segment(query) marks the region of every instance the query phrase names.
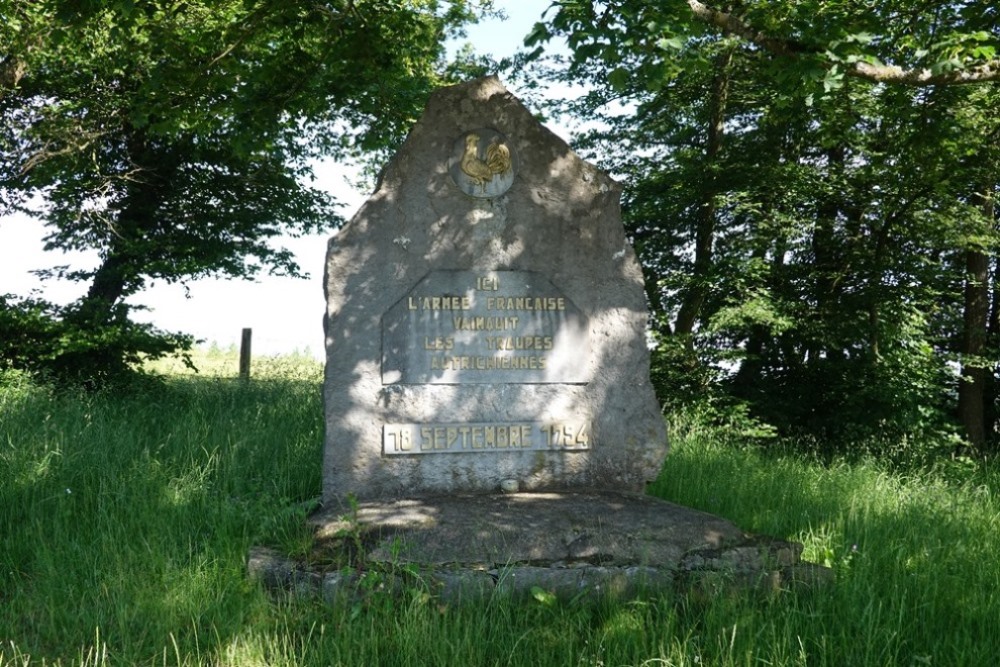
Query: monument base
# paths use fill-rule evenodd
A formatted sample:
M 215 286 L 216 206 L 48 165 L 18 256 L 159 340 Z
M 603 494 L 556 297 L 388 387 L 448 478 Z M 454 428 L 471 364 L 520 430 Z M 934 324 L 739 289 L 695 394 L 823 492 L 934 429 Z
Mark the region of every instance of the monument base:
M 316 547 L 305 561 L 297 561 L 265 548 L 252 550 L 248 570 L 270 587 L 319 594 L 329 599 L 355 595 L 372 584 L 362 586 L 365 577 L 383 577 L 382 587 L 397 590 L 420 587 L 445 602 L 497 594 L 630 599 L 661 594 L 692 594 L 702 597 L 745 589 L 770 593 L 817 586 L 833 581 L 832 570 L 800 561 L 801 544 L 745 533 L 726 519 L 647 496 L 606 492 L 530 493 L 427 497 L 388 501 L 368 501 L 342 507 L 326 507 L 309 518 L 316 531 Z

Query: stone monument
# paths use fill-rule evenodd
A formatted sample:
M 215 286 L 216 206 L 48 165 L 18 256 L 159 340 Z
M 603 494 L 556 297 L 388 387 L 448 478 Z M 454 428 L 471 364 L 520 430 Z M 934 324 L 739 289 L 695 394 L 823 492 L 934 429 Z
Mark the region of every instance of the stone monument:
M 326 268 L 326 339 L 324 500 L 398 498 L 440 493 L 601 489 L 639 491 L 658 474 L 667 451 L 665 425 L 649 379 L 649 358 L 645 333 L 647 316 L 642 273 L 619 218 L 620 185 L 582 159 L 536 119 L 494 76 L 437 91 L 396 156 L 382 172 L 376 192 L 329 244 Z
M 362 582 L 374 573 L 389 590 L 426 589 L 444 601 L 495 594 L 534 595 L 540 588 L 573 600 L 586 595 L 625 597 L 673 591 L 709 597 L 732 587 L 771 591 L 829 580 L 829 570 L 799 562 L 800 544 L 748 535 L 724 519 L 637 493 L 659 473 L 667 448 L 664 423 L 650 382 L 642 275 L 619 219 L 619 185 L 577 157 L 492 77 L 441 90 L 433 95 L 424 115 L 382 175 L 377 191 L 329 245 L 327 272 L 324 489 L 322 506 L 309 518 L 317 533 L 312 556 L 304 563 L 263 547 L 251 549 L 247 569 L 271 587 L 318 593 L 331 601 L 372 590 Z

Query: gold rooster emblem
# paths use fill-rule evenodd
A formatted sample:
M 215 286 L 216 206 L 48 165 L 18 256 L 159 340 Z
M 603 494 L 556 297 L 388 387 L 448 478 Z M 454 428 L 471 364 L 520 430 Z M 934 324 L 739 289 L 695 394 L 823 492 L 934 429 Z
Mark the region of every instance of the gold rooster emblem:
M 512 167 L 510 149 L 495 136 L 487 146 L 484 159 L 480 158 L 478 145 L 481 137 L 473 132 L 465 137 L 465 149 L 460 162 L 460 168 L 481 190 L 485 191 L 485 187 L 494 177 L 508 173 Z

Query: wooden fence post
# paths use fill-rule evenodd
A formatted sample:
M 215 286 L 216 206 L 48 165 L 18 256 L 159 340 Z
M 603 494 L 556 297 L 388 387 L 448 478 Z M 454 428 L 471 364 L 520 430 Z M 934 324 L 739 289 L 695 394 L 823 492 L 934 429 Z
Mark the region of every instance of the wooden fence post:
M 239 375 L 242 380 L 249 380 L 250 376 L 251 356 L 251 346 L 252 328 L 243 328 L 240 351 L 239 368 Z

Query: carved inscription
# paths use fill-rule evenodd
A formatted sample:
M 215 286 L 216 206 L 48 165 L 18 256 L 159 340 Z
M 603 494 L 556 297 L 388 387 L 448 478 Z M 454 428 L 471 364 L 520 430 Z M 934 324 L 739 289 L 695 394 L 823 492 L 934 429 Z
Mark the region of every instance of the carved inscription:
M 383 430 L 383 454 L 387 456 L 452 453 L 471 453 L 531 451 L 575 451 L 590 449 L 590 429 L 588 420 L 568 422 L 463 423 L 403 424 L 385 424 Z
M 423 278 L 411 292 L 387 311 L 382 318 L 383 351 L 382 378 L 384 384 L 541 383 L 586 383 L 589 331 L 586 316 L 548 280 L 538 273 L 518 271 L 477 272 L 469 271 L 433 271 Z

